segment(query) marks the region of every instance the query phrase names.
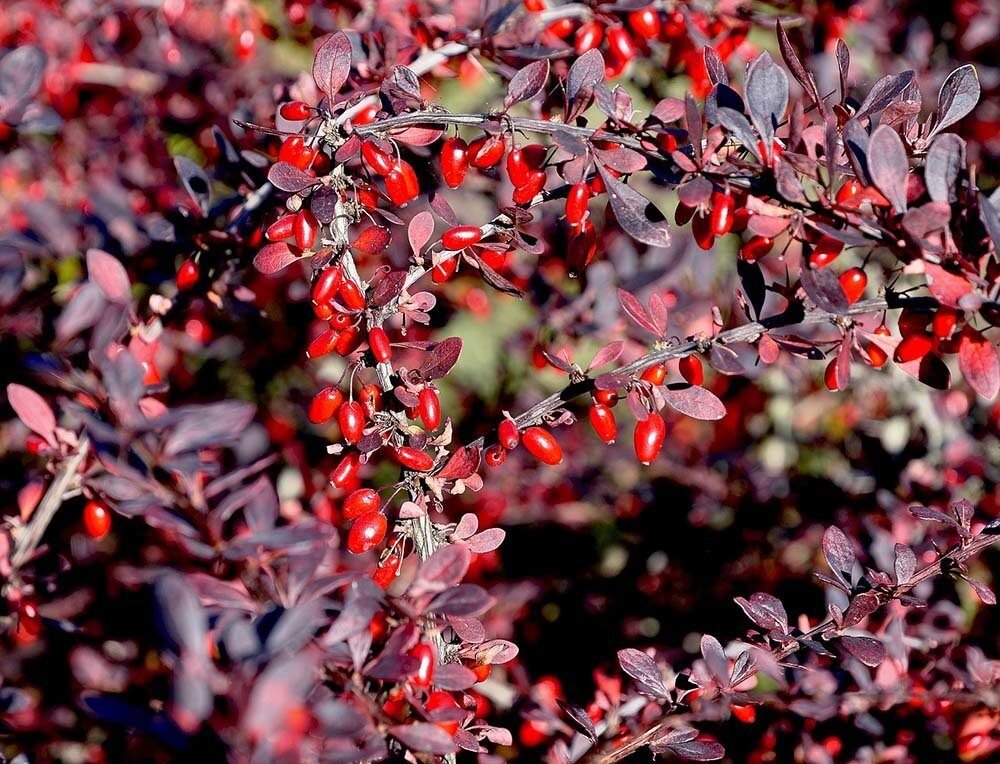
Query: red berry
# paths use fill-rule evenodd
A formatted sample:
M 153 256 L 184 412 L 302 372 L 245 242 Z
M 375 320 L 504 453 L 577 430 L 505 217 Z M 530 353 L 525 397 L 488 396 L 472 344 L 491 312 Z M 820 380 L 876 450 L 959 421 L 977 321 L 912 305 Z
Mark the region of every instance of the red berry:
M 828 390 L 835 392 L 841 389 L 841 384 L 839 379 L 838 368 L 839 360 L 837 357 L 833 357 L 828 364 L 824 373 L 824 382 Z
M 367 183 L 358 182 L 354 184 L 357 203 L 366 208 L 370 209 L 374 209 L 378 207 L 380 196 L 378 189 L 372 185 Z
M 418 398 L 418 408 L 420 417 L 426 429 L 431 430 L 435 430 L 440 424 L 441 419 L 440 400 L 436 389 L 429 387 L 425 387 L 420 392 Z
M 575 35 L 574 40 L 574 47 L 577 55 L 581 55 L 586 52 L 599 46 L 603 39 L 603 27 L 597 21 L 589 21 L 580 26 Z
M 319 227 L 319 223 L 314 214 L 309 209 L 301 209 L 295 217 L 293 230 L 296 244 L 301 250 L 311 250 L 316 240 Z
M 562 450 L 555 438 L 550 432 L 540 427 L 532 426 L 525 430 L 522 437 L 526 449 L 538 460 L 549 465 L 557 465 L 562 462 L 563 456 Z
M 930 352 L 933 347 L 933 340 L 930 335 L 920 331 L 920 333 L 914 333 L 904 337 L 895 350 L 894 359 L 897 363 L 904 363 L 924 358 Z
M 199 266 L 194 260 L 188 259 L 183 262 L 177 272 L 176 280 L 177 286 L 180 291 L 186 291 L 191 289 L 198 283 L 200 276 L 200 270 Z
M 869 343 L 867 350 L 873 368 L 880 368 L 885 364 L 888 359 L 888 355 L 884 349 L 873 343 Z M 876 329 L 874 333 L 883 336 L 891 336 L 891 331 L 884 325 Z
M 459 257 L 450 257 L 432 268 L 432 282 L 441 284 L 447 281 L 457 270 Z
M 343 395 L 337 387 L 326 387 L 313 397 L 308 410 L 308 419 L 315 424 L 322 424 L 328 421 L 337 413 L 343 402 Z
M 381 363 L 385 363 L 389 361 L 392 353 L 389 339 L 383 328 L 377 326 L 370 329 L 368 336 L 368 341 L 370 349 L 377 362 Z
M 470 165 L 478 169 L 484 169 L 495 166 L 503 157 L 505 149 L 503 138 L 499 136 L 483 136 L 474 140 L 469 146 L 468 154 Z
M 459 709 L 460 707 L 457 702 L 450 693 L 443 691 L 435 691 L 430 693 L 425 704 L 425 710 L 433 716 L 433 712 L 443 710 Z M 435 721 L 434 723 L 448 734 L 454 736 L 459 727 L 459 720 Z
M 681 358 L 678 363 L 678 368 L 681 374 L 688 383 L 695 386 L 699 386 L 703 384 L 704 378 L 704 373 L 702 361 L 697 355 L 689 355 Z
M 495 444 L 486 449 L 484 459 L 488 467 L 497 467 L 503 464 L 506 458 L 507 450 L 502 446 L 498 444 Z
M 355 444 L 361 439 L 365 422 L 365 418 L 363 410 L 359 402 L 354 401 L 350 401 L 342 406 L 338 413 L 338 422 L 344 438 L 349 444 Z
M 774 241 L 772 238 L 763 236 L 754 236 L 745 242 L 741 247 L 739 251 L 739 255 L 744 261 L 752 263 L 769 253 L 773 247 Z
M 359 401 L 362 405 L 363 409 L 367 412 L 369 416 L 381 409 L 382 393 L 381 389 L 375 384 L 366 384 L 360 390 L 358 396 Z
M 338 311 L 332 311 L 329 316 L 329 323 L 332 328 L 340 330 L 348 329 L 355 322 L 355 317 L 349 314 Z
M 861 268 L 855 267 L 849 269 L 842 274 L 839 279 L 842 288 L 850 304 L 855 303 L 863 294 L 867 284 L 867 276 Z
M 305 103 L 301 101 L 291 101 L 282 105 L 279 110 L 280 115 L 285 119 L 291 121 L 301 121 L 309 118 L 312 112 L 310 107 Z
M 379 512 L 375 511 L 360 516 L 348 532 L 347 547 L 349 551 L 355 554 L 362 554 L 369 551 L 381 543 L 387 533 L 387 518 Z
M 666 425 L 661 415 L 653 411 L 646 419 L 637 422 L 634 433 L 634 444 L 636 455 L 642 464 L 648 465 L 656 458 L 663 444 L 666 432 Z
M 362 342 L 362 332 L 359 326 L 351 326 L 341 331 L 334 348 L 337 353 L 342 356 L 346 356 L 355 351 Z
M 296 135 L 288 137 L 284 140 L 279 150 L 278 157 L 279 161 L 286 162 L 297 166 L 303 155 L 305 147 L 303 137 Z
M 507 154 L 506 161 L 506 166 L 509 179 L 515 188 L 520 188 L 527 184 L 529 180 L 529 174 L 532 169 L 527 162 L 520 148 L 514 148 Z
M 355 281 L 349 279 L 342 282 L 339 289 L 339 295 L 345 307 L 353 311 L 359 311 L 364 309 L 367 303 L 363 292 L 361 288 Z
M 371 141 L 363 141 L 361 145 L 361 150 L 362 156 L 366 164 L 372 172 L 382 176 L 387 176 L 396 168 L 396 161 L 394 156 L 384 150 L 375 143 Z
M 330 303 L 338 291 L 343 279 L 343 274 L 339 267 L 333 266 L 325 269 L 314 283 L 312 289 L 311 296 L 313 302 L 320 305 Z
M 595 402 L 590 409 L 589 416 L 592 427 L 600 439 L 607 443 L 614 443 L 617 436 L 617 427 L 614 415 L 610 408 L 600 403 Z
M 935 314 L 932 323 L 932 332 L 935 337 L 942 340 L 950 337 L 956 325 L 958 318 L 958 312 L 953 308 L 946 306 L 941 306 Z
M 520 434 L 517 426 L 512 419 L 506 418 L 500 424 L 498 428 L 498 437 L 500 445 L 507 450 L 512 450 L 517 447 L 520 441 Z
M 373 574 L 372 577 L 376 584 L 384 590 L 390 586 L 398 574 L 402 559 L 398 552 L 390 552 L 380 561 Z
M 401 446 L 394 449 L 394 454 L 396 459 L 400 464 L 408 469 L 421 472 L 426 472 L 432 469 L 434 465 L 434 460 L 431 455 L 421 450 L 406 446 Z
M 711 198 L 711 231 L 716 236 L 726 235 L 731 230 L 734 221 L 735 201 L 729 192 L 714 191 Z
M 344 518 L 350 520 L 356 519 L 367 513 L 379 510 L 381 506 L 381 501 L 379 495 L 375 490 L 368 488 L 361 488 L 351 493 L 345 500 L 342 509 Z
M 28 634 L 33 636 L 38 634 L 41 630 L 43 625 L 41 616 L 36 605 L 33 600 L 26 598 L 22 598 L 18 605 L 18 625 Z
M 585 220 L 578 226 L 571 226 L 571 235 L 568 243 L 567 264 L 570 277 L 575 277 L 584 271 L 593 259 L 597 251 L 597 239 L 596 228 L 590 220 Z
M 333 329 L 329 329 L 323 332 L 310 342 L 307 348 L 307 357 L 312 358 L 317 358 L 327 354 L 335 349 L 340 338 L 341 333 Z
M 711 215 L 699 211 L 694 216 L 691 221 L 693 237 L 700 248 L 704 250 L 710 250 L 714 244 L 715 237 Z
M 546 33 L 550 34 L 561 40 L 566 40 L 574 31 L 575 26 L 573 20 L 567 17 L 561 17 L 553 21 L 546 29 Z
M 280 217 L 265 230 L 265 237 L 271 241 L 278 241 L 289 238 L 293 235 L 293 228 L 296 215 L 292 214 L 287 214 Z
M 419 182 L 411 165 L 404 161 L 399 161 L 386 178 L 386 190 L 392 202 L 398 206 L 404 206 L 419 195 Z
M 453 227 L 444 233 L 441 240 L 445 249 L 451 251 L 458 251 L 476 244 L 482 239 L 482 232 L 478 227 L 466 225 Z
M 756 719 L 756 707 L 752 705 L 744 705 L 734 704 L 732 707 L 732 712 L 734 717 L 741 722 L 748 724 L 753 723 Z
M 617 392 L 613 390 L 595 390 L 593 394 L 594 399 L 599 403 L 612 409 L 617 403 L 619 399 Z
M 636 54 L 636 49 L 635 44 L 627 31 L 621 26 L 612 26 L 607 31 L 608 49 L 614 59 L 616 57 L 620 62 L 625 63 L 632 60 Z
M 441 164 L 442 174 L 446 184 L 451 188 L 458 188 L 464 180 L 469 166 L 468 153 L 468 147 L 465 141 L 457 137 L 453 137 L 445 140 L 442 145 L 441 152 Z
M 844 248 L 844 243 L 830 236 L 824 235 L 820 239 L 815 246 L 809 257 L 810 264 L 815 268 L 822 268 L 828 265 L 836 259 Z
M 862 187 L 860 183 L 855 179 L 847 179 L 841 186 L 837 192 L 835 200 L 837 204 L 844 205 L 851 201 L 861 193 Z
M 525 184 L 515 189 L 512 198 L 516 205 L 525 205 L 531 202 L 544 188 L 547 178 L 545 171 L 541 169 L 529 170 L 529 176 Z
M 353 452 L 345 455 L 330 474 L 330 481 L 335 487 L 343 489 L 355 482 L 358 476 L 360 469 L 360 455 Z
M 654 39 L 659 35 L 660 29 L 660 20 L 658 11 L 653 8 L 647 8 L 639 10 L 633 11 L 627 17 L 629 25 L 637 35 L 648 40 Z
M 480 664 L 472 668 L 474 674 L 475 674 L 477 683 L 485 681 L 491 674 L 491 664 Z
M 94 539 L 101 539 L 105 537 L 110 530 L 112 521 L 110 512 L 101 502 L 91 501 L 84 506 L 83 519 L 84 525 L 87 535 Z
M 429 687 L 433 680 L 436 664 L 436 656 L 433 648 L 428 644 L 420 642 L 410 651 L 409 655 L 417 659 L 418 665 L 416 669 L 411 676 L 413 684 L 419 687 Z
M 590 197 L 590 191 L 589 186 L 585 183 L 579 183 L 572 186 L 567 196 L 565 210 L 566 219 L 571 224 L 578 224 L 582 222 L 588 210 L 588 204 Z
M 666 367 L 662 364 L 656 364 L 646 368 L 642 373 L 640 378 L 645 381 L 655 386 L 663 385 L 666 375 Z

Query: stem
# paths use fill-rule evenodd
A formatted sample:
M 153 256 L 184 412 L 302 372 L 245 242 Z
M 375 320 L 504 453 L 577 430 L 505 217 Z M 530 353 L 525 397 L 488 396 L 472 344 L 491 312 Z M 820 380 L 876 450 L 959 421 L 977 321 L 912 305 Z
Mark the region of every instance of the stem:
M 23 532 L 18 538 L 11 560 L 12 567 L 16 569 L 29 560 L 40 543 L 48 526 L 59 508 L 88 453 L 90 445 L 87 437 L 82 437 L 75 454 L 65 463 L 41 501 Z
M 907 583 L 895 586 L 890 589 L 876 590 L 880 608 L 910 592 L 918 585 L 942 574 L 942 562 L 948 558 L 957 564 L 964 563 L 998 541 L 1000 536 L 982 534 L 963 547 L 957 544 L 943 554 L 935 561 L 918 570 Z M 593 749 L 579 761 L 591 764 L 613 764 L 626 758 L 657 739 L 671 727 L 673 721 L 669 716 L 659 720 L 643 732 L 613 751 L 607 751 L 605 746 Z M 802 640 L 812 639 L 836 627 L 832 619 L 828 618 L 772 654 L 778 662 L 786 660 L 803 648 Z M 754 666 L 745 677 L 750 679 L 759 672 Z

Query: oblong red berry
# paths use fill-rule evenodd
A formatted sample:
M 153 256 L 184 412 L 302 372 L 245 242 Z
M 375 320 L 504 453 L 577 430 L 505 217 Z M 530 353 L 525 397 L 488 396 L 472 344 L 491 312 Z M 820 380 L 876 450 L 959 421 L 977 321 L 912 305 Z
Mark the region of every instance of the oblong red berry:
M 43 625 L 42 618 L 37 606 L 34 601 L 28 598 L 22 598 L 19 603 L 17 611 L 18 615 L 18 625 L 28 634 L 33 636 L 39 634 Z
M 722 191 L 714 191 L 711 198 L 711 231 L 716 236 L 722 236 L 730 232 L 733 225 L 735 206 L 735 201 L 730 193 Z
M 293 229 L 296 245 L 303 250 L 308 250 L 312 248 L 316 240 L 319 228 L 319 222 L 313 213 L 308 209 L 302 209 L 296 215 L 294 221 Z
M 858 267 L 853 267 L 842 273 L 839 279 L 842 288 L 850 304 L 854 303 L 862 296 L 867 285 L 867 277 L 864 271 Z
M 310 403 L 308 410 L 308 420 L 314 424 L 322 424 L 328 421 L 337 413 L 343 402 L 343 395 L 337 387 L 328 386 L 316 394 Z
M 620 61 L 625 62 L 631 61 L 635 57 L 637 50 L 631 37 L 627 31 L 621 26 L 612 26 L 607 31 L 608 50 L 612 54 L 612 58 L 617 57 Z
M 572 186 L 569 191 L 567 196 L 565 208 L 566 220 L 571 224 L 578 224 L 582 222 L 588 210 L 588 204 L 590 197 L 590 190 L 587 183 L 577 183 Z
M 692 233 L 695 240 L 699 247 L 704 250 L 710 250 L 714 244 L 715 236 L 712 222 L 711 215 L 698 211 L 691 220 Z
M 423 451 L 407 446 L 401 446 L 394 449 L 394 455 L 397 461 L 403 466 L 411 470 L 422 472 L 426 472 L 433 468 L 434 464 L 434 460 L 432 456 Z
M 419 687 L 429 687 L 432 683 L 435 672 L 436 662 L 436 655 L 433 647 L 427 643 L 421 642 L 411 649 L 409 655 L 417 659 L 418 663 L 416 670 L 411 675 L 411 680 L 413 684 Z
M 645 419 L 637 422 L 634 433 L 634 446 L 637 457 L 642 464 L 648 465 L 654 460 L 660 451 L 665 438 L 666 430 L 665 422 L 660 414 L 653 412 Z
M 512 198 L 515 204 L 519 205 L 523 205 L 527 204 L 544 189 L 547 180 L 547 176 L 544 170 L 539 169 L 529 171 L 529 176 L 525 184 L 515 189 Z
M 311 296 L 313 302 L 320 305 L 330 303 L 338 292 L 343 279 L 342 270 L 334 265 L 325 269 L 314 283 L 312 289 Z
M 83 513 L 83 523 L 87 535 L 96 540 L 104 538 L 110 531 L 112 520 L 110 512 L 104 504 L 96 501 L 90 501 L 85 505 Z
M 191 289 L 198 283 L 200 276 L 200 269 L 197 263 L 191 259 L 186 259 L 177 271 L 176 281 L 179 291 L 186 291 Z
M 388 525 L 386 517 L 379 512 L 370 512 L 358 518 L 348 533 L 347 546 L 348 550 L 355 554 L 362 554 L 369 551 L 381 543 L 385 537 Z
M 378 564 L 371 577 L 377 585 L 384 590 L 390 586 L 398 574 L 402 559 L 398 552 L 389 552 Z
M 279 110 L 279 114 L 285 119 L 291 121 L 299 121 L 307 119 L 311 116 L 312 110 L 305 102 L 299 101 L 292 101 L 282 104 Z
M 894 355 L 894 360 L 898 363 L 904 363 L 920 359 L 927 355 L 933 349 L 933 340 L 931 336 L 922 332 L 910 334 L 904 337 L 897 346 Z
M 372 141 L 363 141 L 361 145 L 361 152 L 364 161 L 371 171 L 382 176 L 387 176 L 392 172 L 396 165 L 395 158 Z
M 596 48 L 601 44 L 604 35 L 603 28 L 599 22 L 595 21 L 589 21 L 580 26 L 575 35 L 574 40 L 574 47 L 577 55 L 581 55 L 592 49 Z
M 360 404 L 356 401 L 350 401 L 340 407 L 338 414 L 338 422 L 343 436 L 346 442 L 354 444 L 361 440 L 365 423 L 365 418 L 363 410 Z
M 344 456 L 330 474 L 330 481 L 335 487 L 343 489 L 352 484 L 356 481 L 360 470 L 360 455 L 354 451 Z
M 655 364 L 643 370 L 640 378 L 643 380 L 655 386 L 663 385 L 666 375 L 666 367 L 662 364 Z
M 370 329 L 368 336 L 369 346 L 372 354 L 379 363 L 387 363 L 391 358 L 391 345 L 388 337 L 385 331 L 382 327 L 377 326 Z
M 470 165 L 478 169 L 484 169 L 495 166 L 503 157 L 505 150 L 503 137 L 490 135 L 477 138 L 469 145 L 468 156 Z
M 342 282 L 338 290 L 340 298 L 348 309 L 355 311 L 363 310 L 367 305 L 364 293 L 359 285 L 353 280 L 347 279 Z
M 342 510 L 345 519 L 353 520 L 367 513 L 377 511 L 381 506 L 381 501 L 377 492 L 370 488 L 362 488 L 353 492 L 345 499 Z
M 411 165 L 404 161 L 399 161 L 386 178 L 386 190 L 392 202 L 398 206 L 403 206 L 414 199 L 419 195 L 419 182 Z
M 739 251 L 739 255 L 744 261 L 752 263 L 769 253 L 773 247 L 774 241 L 772 238 L 763 236 L 754 236 L 745 242 L 741 247 Z
M 451 188 L 458 188 L 462 183 L 467 173 L 469 164 L 468 157 L 468 146 L 464 140 L 458 137 L 453 137 L 445 140 L 442 145 L 441 152 L 441 165 L 442 175 L 447 185 Z
M 457 251 L 476 244 L 482 239 L 482 232 L 478 227 L 469 225 L 452 227 L 442 235 L 442 244 L 446 250 Z
M 830 236 L 824 235 L 820 239 L 816 244 L 809 256 L 809 261 L 813 268 L 822 268 L 828 265 L 836 259 L 844 248 L 844 243 Z
M 333 329 L 328 329 L 320 334 L 314 339 L 310 343 L 307 348 L 307 357 L 312 358 L 318 358 L 329 353 L 334 350 L 339 340 L 341 333 Z
M 517 447 L 520 441 L 520 433 L 517 426 L 513 420 L 506 418 L 500 424 L 498 428 L 498 438 L 500 445 L 507 450 L 512 450 Z
M 287 214 L 280 217 L 265 230 L 265 237 L 271 241 L 278 241 L 289 238 L 293 235 L 294 228 L 295 214 Z
M 418 409 L 420 417 L 426 429 L 431 430 L 435 430 L 440 425 L 441 419 L 440 399 L 436 389 L 429 387 L 425 387 L 420 392 L 418 398 Z
M 353 352 L 358 348 L 362 341 L 362 332 L 359 326 L 350 326 L 341 331 L 334 348 L 337 353 L 342 356 L 346 356 Z
M 292 164 L 297 166 L 303 155 L 305 147 L 303 137 L 296 135 L 288 137 L 284 140 L 279 150 L 278 156 L 278 160 Z
M 654 39 L 659 35 L 661 27 L 659 13 L 655 8 L 651 7 L 633 11 L 629 13 L 627 19 L 629 25 L 636 34 L 641 37 L 648 40 Z
M 549 465 L 556 465 L 562 462 L 563 456 L 562 449 L 554 437 L 549 431 L 537 426 L 526 428 L 523 434 L 522 439 L 526 449 L 538 460 Z
M 459 258 L 454 256 L 441 261 L 438 265 L 434 266 L 432 270 L 432 281 L 439 284 L 445 282 L 451 278 L 457 270 Z
M 606 443 L 614 443 L 617 436 L 617 424 L 613 413 L 610 408 L 603 404 L 595 402 L 590 408 L 589 417 L 592 427 L 599 438 Z
M 689 355 L 679 359 L 678 366 L 679 371 L 685 380 L 690 384 L 696 386 L 702 385 L 704 381 L 704 371 L 701 359 L 695 355 Z

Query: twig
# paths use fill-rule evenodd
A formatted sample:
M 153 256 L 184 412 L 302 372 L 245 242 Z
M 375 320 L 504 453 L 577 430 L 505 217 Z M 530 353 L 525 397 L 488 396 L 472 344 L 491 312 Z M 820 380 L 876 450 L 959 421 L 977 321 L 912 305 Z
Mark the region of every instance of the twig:
M 61 504 L 89 450 L 89 440 L 84 436 L 79 442 L 76 453 L 65 463 L 31 517 L 29 522 L 17 539 L 14 552 L 11 558 L 12 567 L 17 569 L 31 557 L 41 541 L 47 528 Z
M 936 560 L 916 572 L 908 582 L 888 589 L 874 590 L 880 608 L 907 594 L 920 584 L 943 573 L 942 564 L 947 558 L 956 564 L 964 563 L 998 541 L 1000 536 L 982 534 L 964 547 L 955 545 Z M 606 750 L 606 746 L 593 749 L 580 760 L 585 764 L 613 764 L 626 758 L 662 736 L 673 723 L 669 716 L 659 720 L 643 732 L 612 751 Z M 772 654 L 777 662 L 785 661 L 803 648 L 803 641 L 813 639 L 836 627 L 832 619 L 828 618 Z M 741 682 L 756 675 L 760 670 L 753 666 Z

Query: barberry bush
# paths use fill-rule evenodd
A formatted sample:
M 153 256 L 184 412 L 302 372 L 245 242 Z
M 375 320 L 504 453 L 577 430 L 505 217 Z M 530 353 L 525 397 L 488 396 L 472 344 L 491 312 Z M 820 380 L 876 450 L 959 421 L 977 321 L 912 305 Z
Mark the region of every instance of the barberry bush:
M 1000 755 L 1000 645 L 993 587 L 1000 527 L 1000 319 L 999 72 L 992 49 L 1000 12 L 994 3 L 734 2 L 343 2 L 11 0 L 0 7 L 0 334 L 8 379 L 0 451 L 4 501 L 0 542 L 0 752 L 12 761 L 485 762 L 747 761 L 852 762 L 989 761 Z

